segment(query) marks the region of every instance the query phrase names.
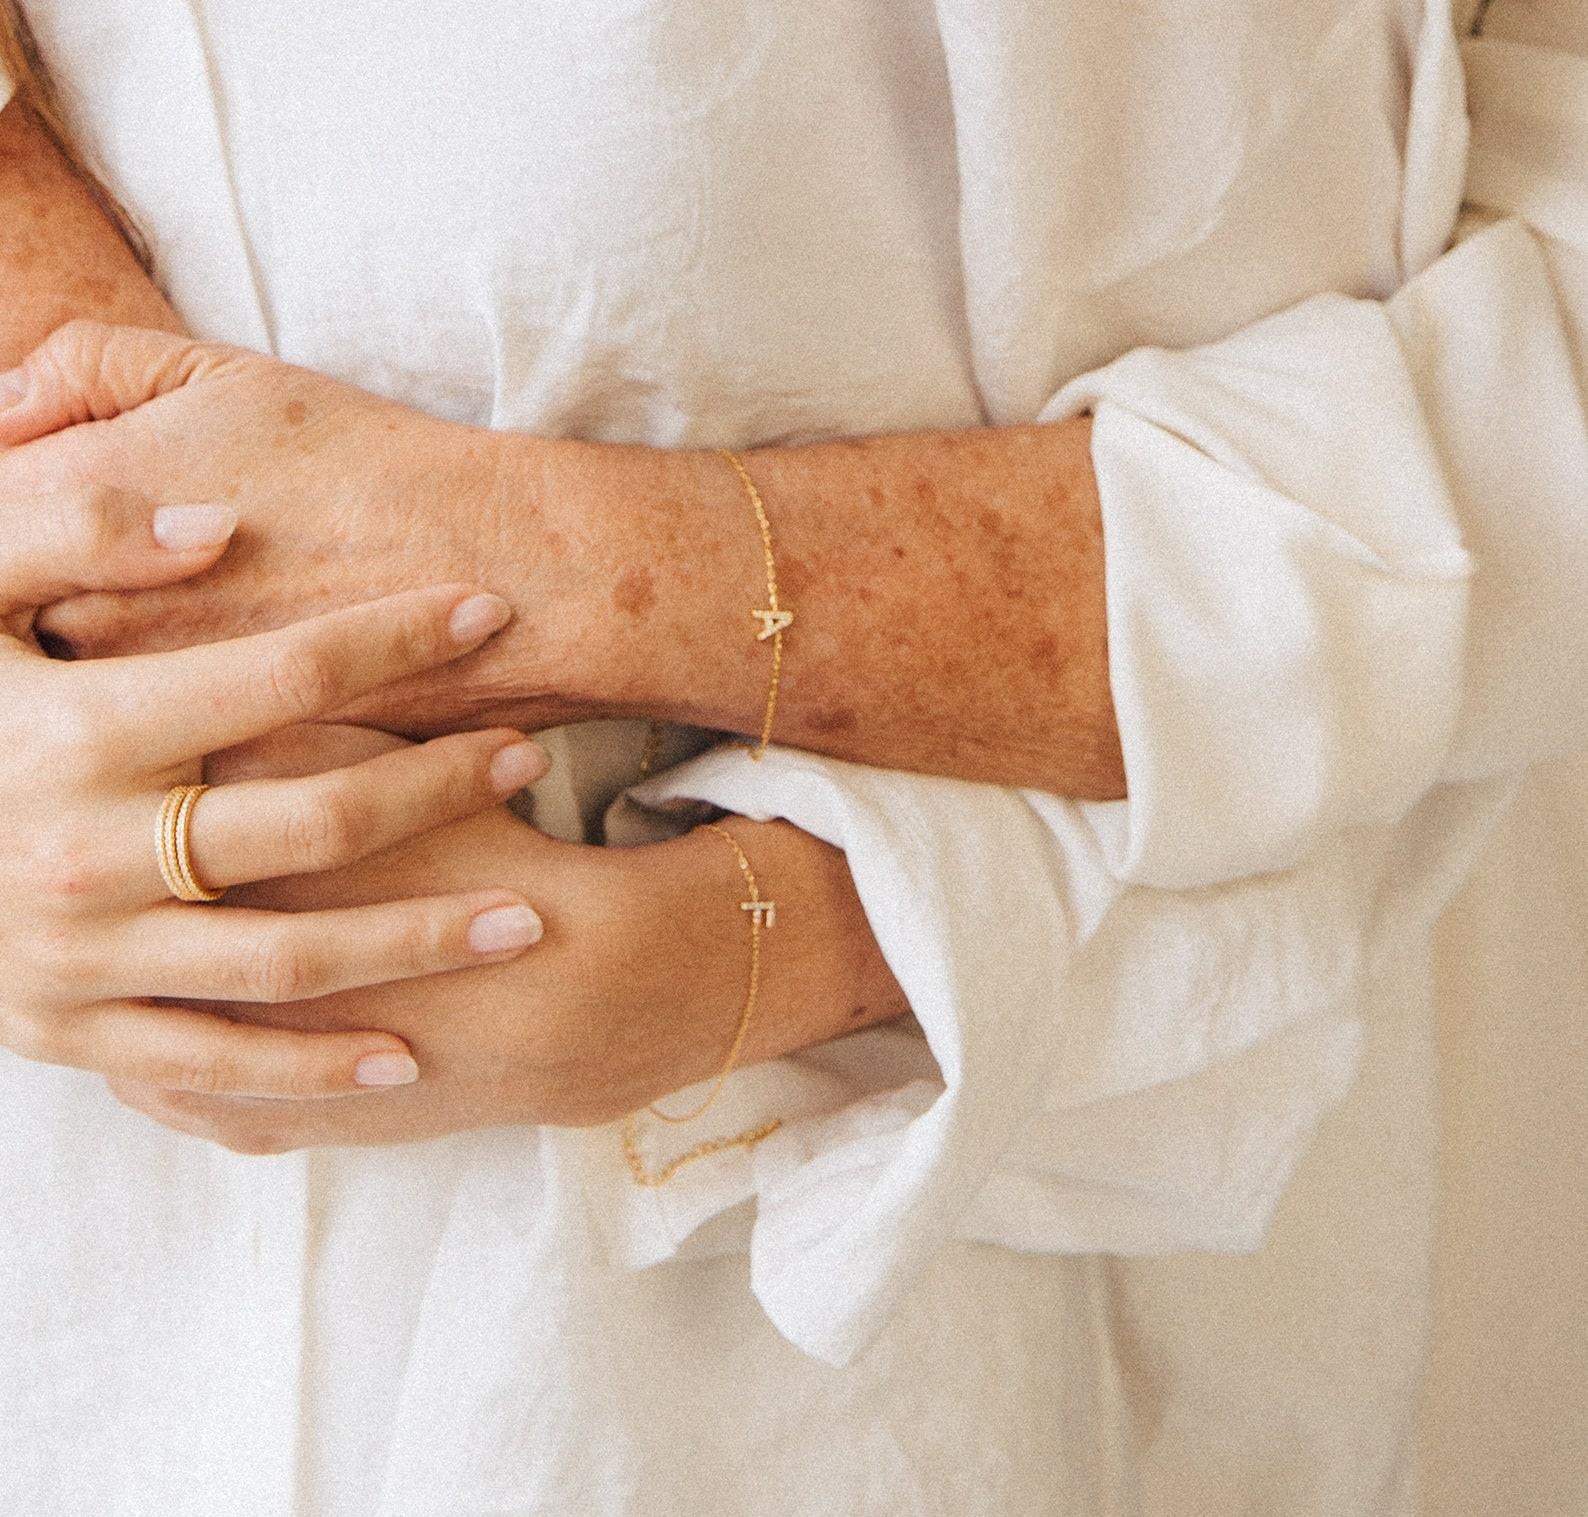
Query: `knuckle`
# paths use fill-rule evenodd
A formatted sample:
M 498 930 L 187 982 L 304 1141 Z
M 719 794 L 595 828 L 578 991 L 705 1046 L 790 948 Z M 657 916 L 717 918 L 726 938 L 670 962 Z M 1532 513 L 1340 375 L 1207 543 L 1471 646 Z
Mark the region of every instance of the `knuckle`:
M 81 909 L 89 898 L 103 891 L 108 878 L 102 843 L 97 846 L 71 829 L 45 827 L 37 831 L 30 840 L 24 873 L 46 909 L 73 911 Z M 63 941 L 55 946 L 75 956 L 79 947 L 74 941 Z
M 230 1058 L 212 1053 L 195 1051 L 191 1053 L 169 1057 L 154 1064 L 142 1078 L 165 1089 L 201 1095 L 225 1094 L 237 1088 L 239 1082 L 237 1066 Z
M 65 1051 L 57 1028 L 49 1021 L 35 1014 L 16 1008 L 8 1008 L 0 1014 L 0 1041 L 16 1055 L 31 1062 L 54 1064 L 64 1062 Z
M 315 790 L 290 812 L 284 831 L 286 850 L 297 872 L 309 872 L 333 867 L 355 856 L 359 839 L 365 830 L 365 822 L 356 799 L 344 789 L 328 784 Z
M 71 921 L 48 921 L 35 929 L 28 944 L 28 979 L 56 991 L 82 992 L 95 984 L 100 977 L 98 967 L 78 926 Z
M 56 328 L 45 345 L 43 350 L 59 357 L 97 353 L 106 344 L 112 329 L 109 323 L 91 317 L 77 316 L 66 321 Z
M 286 1153 L 294 1147 L 293 1143 L 283 1135 L 275 1133 L 232 1128 L 218 1124 L 213 1141 L 235 1154 L 253 1157 L 271 1156 Z
M 78 316 L 59 325 L 36 351 L 37 360 L 55 375 L 63 377 L 71 374 L 96 373 L 103 361 L 112 330 L 109 324 L 93 318 Z
M 304 999 L 314 994 L 323 976 L 312 955 L 301 946 L 280 935 L 267 935 L 256 944 L 245 960 L 240 978 L 245 998 L 264 1003 L 280 1003 Z
M 278 651 L 267 663 L 265 675 L 267 693 L 273 703 L 291 720 L 302 720 L 321 714 L 334 702 L 337 685 L 335 675 L 325 654 L 313 648 L 297 646 Z
M 422 974 L 451 964 L 461 956 L 452 940 L 454 936 L 449 924 L 431 912 L 416 910 L 395 928 L 389 954 L 393 967 L 412 975 Z
M 85 562 L 105 557 L 117 544 L 125 523 L 127 498 L 120 490 L 100 484 L 94 484 L 86 487 L 71 499 L 65 510 L 66 519 L 60 523 L 64 541 L 81 555 Z
M 417 605 L 393 628 L 393 646 L 394 662 L 403 668 L 412 669 L 427 668 L 435 663 L 442 649 L 443 639 L 434 608 L 428 605 Z
M 41 768 L 50 774 L 53 781 L 75 789 L 94 785 L 107 774 L 126 770 L 124 751 L 118 766 L 117 755 L 123 749 L 112 723 L 80 679 L 73 678 L 71 666 L 56 666 L 56 678 L 51 681 L 47 698 L 30 702 L 29 743 Z

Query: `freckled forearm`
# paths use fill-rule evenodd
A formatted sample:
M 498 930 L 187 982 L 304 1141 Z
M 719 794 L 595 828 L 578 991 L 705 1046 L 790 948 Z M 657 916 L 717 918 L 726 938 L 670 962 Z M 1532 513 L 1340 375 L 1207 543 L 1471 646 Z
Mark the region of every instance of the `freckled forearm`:
M 67 320 L 82 316 L 180 332 L 183 327 L 120 236 L 21 104 L 13 102 L 0 112 L 0 367 L 16 363 L 50 332 Z
M 899 435 L 753 452 L 745 456 L 771 520 L 781 603 L 796 613 L 786 637 L 775 741 L 881 766 L 1038 787 L 1079 797 L 1116 798 L 1125 790 L 1108 677 L 1101 521 L 1089 450 L 1089 420 L 1058 425 Z M 578 519 L 567 599 L 590 688 L 579 694 L 605 710 L 758 734 L 766 703 L 771 645 L 757 641 L 753 610 L 767 603 L 762 545 L 753 510 L 730 466 L 714 453 L 567 443 L 541 462 L 548 512 Z

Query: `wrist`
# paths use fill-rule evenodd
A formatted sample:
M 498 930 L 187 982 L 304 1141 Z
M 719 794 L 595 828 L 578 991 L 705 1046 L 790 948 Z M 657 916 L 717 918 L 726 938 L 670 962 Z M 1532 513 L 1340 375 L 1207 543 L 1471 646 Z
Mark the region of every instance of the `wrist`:
M 755 644 L 750 607 L 765 575 L 755 521 L 730 469 L 712 450 L 563 442 L 546 445 L 545 489 L 558 540 L 556 642 L 576 700 L 593 715 L 657 719 L 740 730 L 765 699 L 766 652 Z
M 589 541 L 600 522 L 582 523 L 570 509 L 559 466 L 562 443 L 525 434 L 450 424 L 447 454 L 449 465 L 431 484 L 429 510 L 464 521 L 471 536 L 470 578 L 509 600 L 515 617 L 490 646 L 456 670 L 457 719 L 473 725 L 496 722 L 526 727 L 545 727 L 607 714 L 592 704 L 600 683 L 587 668 L 592 647 L 586 606 Z

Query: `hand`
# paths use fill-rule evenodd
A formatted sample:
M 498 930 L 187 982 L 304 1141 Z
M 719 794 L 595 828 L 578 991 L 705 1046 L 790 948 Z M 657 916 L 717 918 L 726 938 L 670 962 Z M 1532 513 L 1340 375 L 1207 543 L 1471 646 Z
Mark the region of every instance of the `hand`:
M 110 1087 L 122 1101 L 169 1126 L 247 1153 L 275 1153 L 303 1146 L 400 1143 L 476 1127 L 506 1124 L 588 1125 L 609 1120 L 684 1081 L 661 1071 L 670 1062 L 708 1074 L 724 1025 L 730 1035 L 736 980 L 744 973 L 741 923 L 692 908 L 684 892 L 703 883 L 675 879 L 673 845 L 615 850 L 569 844 L 544 836 L 503 808 L 468 817 L 331 873 L 274 880 L 232 892 L 227 901 L 255 909 L 315 912 L 329 902 L 356 905 L 437 889 L 465 890 L 481 879 L 516 881 L 541 904 L 547 931 L 535 954 L 514 965 L 465 970 L 440 980 L 396 983 L 268 1008 L 239 1004 L 208 1007 L 229 1017 L 325 1033 L 374 1023 L 402 1035 L 424 1071 L 419 1083 L 349 1101 L 233 1100 L 158 1089 L 159 1081 L 115 1079 Z M 235 783 L 318 773 L 330 766 L 390 762 L 407 748 L 400 739 L 362 729 L 320 725 L 280 733 L 213 758 L 212 772 Z M 704 1049 L 687 1049 L 702 1003 L 714 1014 Z M 725 876 L 717 885 L 730 899 L 736 883 L 710 859 Z
M 85 658 L 174 649 L 290 623 L 336 607 L 436 581 L 490 582 L 538 614 L 522 618 L 466 669 L 385 687 L 357 708 L 359 717 L 396 730 L 426 735 L 492 722 L 541 727 L 584 714 L 579 705 L 534 694 L 551 683 L 536 672 L 566 662 L 559 616 L 570 600 L 559 583 L 536 493 L 519 471 L 504 480 L 497 434 L 435 419 L 262 355 L 151 331 L 79 321 L 60 328 L 10 376 L 20 388 L 0 410 L 0 500 L 47 490 L 114 484 L 154 500 L 224 502 L 237 510 L 241 524 L 232 552 L 202 580 L 167 589 L 109 590 L 76 597 L 40 616 L 40 629 Z
M 415 591 L 266 634 L 188 651 L 82 664 L 49 661 L 28 636 L 35 606 L 80 589 L 172 583 L 205 570 L 222 554 L 234 520 L 223 507 L 155 508 L 133 497 L 104 491 L 16 503 L 0 552 L 0 758 L 0 849 L 9 889 L 0 942 L 0 1045 L 32 1059 L 189 1089 L 304 1095 L 340 1094 L 403 1073 L 405 1048 L 389 1033 L 348 1030 L 318 1037 L 264 1029 L 161 1003 L 192 998 L 274 1002 L 509 957 L 524 947 L 532 917 L 518 893 L 497 889 L 288 915 L 261 910 L 224 912 L 172 900 L 160 875 L 153 824 L 169 787 L 198 780 L 206 752 L 309 719 L 393 680 L 448 663 L 484 643 L 508 614 L 503 601 L 454 586 Z M 334 868 L 408 835 L 490 805 L 544 770 L 544 757 L 515 732 L 457 736 L 308 779 L 231 784 L 203 794 L 191 815 L 193 869 L 208 888 L 221 888 L 306 869 Z
M 227 1006 L 228 1015 L 320 1030 L 377 1024 L 406 1038 L 424 1072 L 420 1083 L 350 1101 L 238 1100 L 160 1090 L 156 1082 L 112 1081 L 119 1099 L 168 1126 L 246 1153 L 276 1153 L 307 1146 L 395 1144 L 478 1127 L 509 1124 L 602 1124 L 719 1071 L 732 1041 L 746 989 L 747 949 L 742 877 L 720 840 L 695 832 L 675 841 L 633 848 L 595 848 L 554 841 L 500 808 L 417 837 L 333 874 L 277 880 L 232 895 L 250 906 L 312 911 L 328 901 L 375 901 L 424 889 L 460 889 L 481 878 L 515 880 L 541 904 L 547 934 L 535 953 L 513 963 L 354 991 L 283 1007 Z M 906 1008 L 859 910 L 841 853 L 782 823 L 759 824 L 732 821 L 764 878 L 789 891 L 764 968 L 762 1003 L 739 1062 L 756 1063 L 886 1019 Z M 218 756 L 228 777 L 302 774 L 392 751 L 397 739 L 356 729 L 316 726 Z

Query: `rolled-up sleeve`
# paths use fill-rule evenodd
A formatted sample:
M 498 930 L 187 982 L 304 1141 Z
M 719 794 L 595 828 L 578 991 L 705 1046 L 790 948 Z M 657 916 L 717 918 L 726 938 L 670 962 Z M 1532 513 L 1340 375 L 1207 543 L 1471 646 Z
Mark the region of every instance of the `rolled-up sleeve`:
M 1395 823 L 1437 782 L 1486 779 L 1588 746 L 1588 442 L 1582 381 L 1588 350 L 1588 64 L 1559 52 L 1484 39 L 1471 43 L 1474 209 L 1500 214 L 1381 302 L 1325 296 L 1191 351 L 1138 350 L 1065 388 L 1046 413 L 1050 420 L 1092 409 L 1107 558 L 1110 663 L 1130 799 L 1089 812 L 1121 878 L 1174 888 L 1287 867 L 1340 828 Z
M 733 1198 L 759 1196 L 750 1246 L 756 1292 L 783 1333 L 812 1353 L 841 1363 L 869 1341 L 937 1243 L 961 1235 L 1039 1250 L 1137 1252 L 1255 1248 L 1319 1122 L 1350 1086 L 1362 1042 L 1357 1012 L 1385 905 L 1420 848 L 1471 849 L 1523 767 L 1588 744 L 1588 443 L 1582 387 L 1588 308 L 1588 65 L 1544 50 L 1482 42 L 1469 54 L 1475 109 L 1472 235 L 1421 265 L 1387 301 L 1321 295 L 1203 347 L 1135 350 L 1065 386 L 1043 413 L 1049 421 L 1090 409 L 1104 519 L 1111 669 L 1130 797 L 1106 805 L 869 769 L 775 748 L 761 765 L 722 749 L 656 778 L 638 794 L 651 804 L 691 797 L 754 817 L 782 817 L 844 849 L 874 933 L 909 1000 L 941 1076 L 785 1125 L 748 1159 Z M 1456 866 L 1445 860 L 1439 884 L 1399 896 L 1400 914 L 1434 913 Z M 1449 38 L 1434 65 L 1454 67 Z

